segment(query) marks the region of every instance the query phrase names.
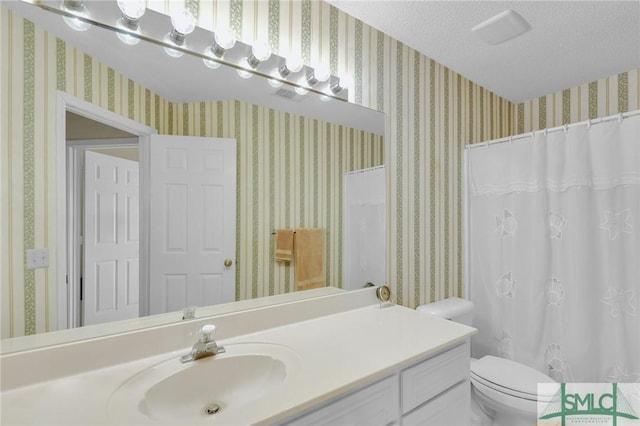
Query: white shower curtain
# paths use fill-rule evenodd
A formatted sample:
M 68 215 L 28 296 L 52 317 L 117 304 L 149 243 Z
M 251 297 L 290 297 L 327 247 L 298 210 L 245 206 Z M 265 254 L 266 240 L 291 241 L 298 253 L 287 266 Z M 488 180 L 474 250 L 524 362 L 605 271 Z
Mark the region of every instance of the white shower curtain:
M 521 139 L 467 149 L 468 227 L 468 273 L 471 297 L 475 305 L 474 320 L 481 333 L 473 339 L 473 356 L 495 355 L 515 360 L 535 368 L 562 382 L 640 382 L 640 144 L 640 114 L 590 125 L 586 123 L 551 132 L 539 132 Z
M 344 183 L 344 217 L 345 221 L 344 244 L 344 277 L 343 288 L 349 290 L 360 289 L 369 282 L 379 286 L 386 282 L 386 177 L 384 165 L 372 168 L 355 171 L 345 174 Z

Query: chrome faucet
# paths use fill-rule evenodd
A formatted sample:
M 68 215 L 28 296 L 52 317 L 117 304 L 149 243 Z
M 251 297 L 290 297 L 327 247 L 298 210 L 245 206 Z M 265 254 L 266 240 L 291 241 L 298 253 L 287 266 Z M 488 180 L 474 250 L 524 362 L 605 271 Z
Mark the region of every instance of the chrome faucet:
M 193 346 L 190 352 L 180 357 L 180 362 L 185 363 L 197 360 L 201 358 L 212 356 L 226 352 L 225 348 L 217 345 L 213 337 L 216 328 L 215 325 L 204 325 L 199 331 L 199 340 Z

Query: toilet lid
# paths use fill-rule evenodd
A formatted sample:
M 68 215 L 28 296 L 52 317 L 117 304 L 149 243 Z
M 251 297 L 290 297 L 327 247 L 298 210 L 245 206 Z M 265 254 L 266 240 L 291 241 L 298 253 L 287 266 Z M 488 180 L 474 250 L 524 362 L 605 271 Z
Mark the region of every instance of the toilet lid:
M 536 399 L 538 383 L 553 383 L 554 380 L 542 373 L 534 369 L 514 361 L 502 358 L 491 356 L 485 356 L 471 364 L 471 374 L 484 383 L 499 390 L 530 399 Z

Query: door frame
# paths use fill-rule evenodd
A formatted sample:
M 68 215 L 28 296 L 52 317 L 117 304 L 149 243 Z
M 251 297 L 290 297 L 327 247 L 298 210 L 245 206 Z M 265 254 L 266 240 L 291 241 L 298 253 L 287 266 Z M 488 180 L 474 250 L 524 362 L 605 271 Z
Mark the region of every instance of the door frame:
M 73 168 L 67 168 L 66 115 L 67 111 L 127 132 L 137 136 L 139 141 L 140 175 L 140 222 L 148 224 L 149 211 L 148 206 L 149 156 L 148 152 L 150 135 L 157 134 L 157 130 L 133 120 L 112 112 L 58 90 L 56 96 L 56 234 L 56 277 L 58 330 L 74 327 L 75 313 L 77 308 L 75 300 L 76 289 L 72 288 L 68 277 L 72 267 L 73 258 L 69 255 L 70 243 L 70 234 L 73 230 L 73 211 L 67 196 L 67 179 L 72 180 Z M 140 316 L 148 314 L 148 242 L 149 230 L 147 226 L 140 226 Z

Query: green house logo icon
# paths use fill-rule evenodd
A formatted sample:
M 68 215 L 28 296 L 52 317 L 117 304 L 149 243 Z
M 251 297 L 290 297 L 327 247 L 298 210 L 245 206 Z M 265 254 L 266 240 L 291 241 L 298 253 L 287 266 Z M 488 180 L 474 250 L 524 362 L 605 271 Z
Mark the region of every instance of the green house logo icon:
M 639 419 L 634 409 L 616 383 L 611 384 L 611 388 L 604 391 L 598 384 L 591 384 L 591 392 L 588 384 L 572 384 L 568 387 L 566 383 L 561 383 L 558 391 L 551 399 L 539 417 L 540 421 L 559 418 L 562 426 L 568 425 L 567 419 L 571 420 L 570 424 L 576 424 L 575 420 L 579 420 L 579 424 L 593 423 L 596 418 L 602 419 L 608 417 L 614 426 L 616 426 L 619 418 L 635 420 Z M 598 387 L 598 391 L 593 391 L 593 387 Z

